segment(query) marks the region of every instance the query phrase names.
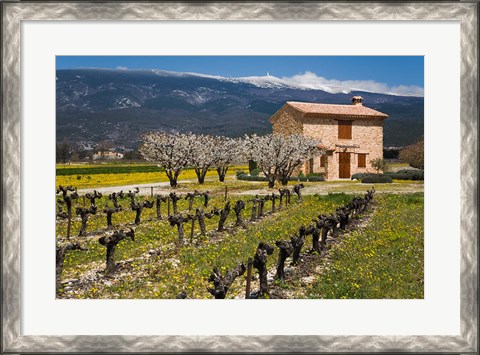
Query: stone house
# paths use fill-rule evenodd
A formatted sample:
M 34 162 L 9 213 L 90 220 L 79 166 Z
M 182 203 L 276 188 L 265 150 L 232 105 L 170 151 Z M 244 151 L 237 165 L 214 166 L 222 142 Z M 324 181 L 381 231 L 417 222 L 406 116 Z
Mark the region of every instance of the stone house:
M 383 113 L 364 106 L 362 96 L 353 96 L 351 105 L 326 104 L 288 101 L 270 118 L 274 134 L 282 134 L 287 135 L 300 134 L 320 140 L 321 144 L 319 146 L 326 154 L 320 154 L 306 162 L 301 169 L 305 174 L 312 173 L 324 173 L 325 179 L 335 179 L 350 178 L 353 173 L 375 172 L 370 163 L 374 159 L 383 157 L 383 121 L 389 116 Z

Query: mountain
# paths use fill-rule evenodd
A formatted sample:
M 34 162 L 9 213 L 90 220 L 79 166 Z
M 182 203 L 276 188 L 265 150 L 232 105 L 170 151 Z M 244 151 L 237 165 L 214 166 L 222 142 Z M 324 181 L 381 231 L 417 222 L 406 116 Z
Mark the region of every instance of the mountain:
M 56 70 L 56 120 L 57 140 L 96 142 L 106 140 L 128 147 L 136 146 L 141 133 L 149 130 L 186 131 L 235 137 L 254 132 L 261 134 L 272 132 L 268 119 L 287 101 L 299 101 L 342 104 L 348 104 L 353 95 L 361 95 L 364 99 L 364 105 L 388 114 L 384 129 L 384 146 L 403 146 L 413 143 L 423 135 L 423 120 L 424 102 L 423 97 L 402 96 L 356 91 L 349 92 L 330 87 L 310 88 L 294 84 L 273 76 L 230 78 L 192 73 L 182 73 L 159 70 L 85 69 Z

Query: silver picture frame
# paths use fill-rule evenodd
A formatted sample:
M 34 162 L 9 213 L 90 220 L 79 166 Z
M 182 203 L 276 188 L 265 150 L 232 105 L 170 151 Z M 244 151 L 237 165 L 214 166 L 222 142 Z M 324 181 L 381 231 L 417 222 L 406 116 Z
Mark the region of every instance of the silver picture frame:
M 2 247 L 2 353 L 10 354 L 31 353 L 121 353 L 220 352 L 307 352 L 311 353 L 360 352 L 478 353 L 478 186 L 478 1 L 437 2 L 376 3 L 344 2 L 333 3 L 323 2 L 230 2 L 177 2 L 42 2 L 3 1 L 2 7 Z M 298 21 L 319 20 L 400 20 L 459 21 L 461 28 L 461 201 L 461 295 L 461 334 L 457 336 L 326 336 L 322 335 L 310 336 L 164 336 L 22 336 L 21 331 L 21 256 L 20 249 L 21 227 L 20 219 L 21 169 L 21 73 L 20 69 L 21 51 L 21 21 L 28 20 L 117 20 L 173 20 L 294 20 Z

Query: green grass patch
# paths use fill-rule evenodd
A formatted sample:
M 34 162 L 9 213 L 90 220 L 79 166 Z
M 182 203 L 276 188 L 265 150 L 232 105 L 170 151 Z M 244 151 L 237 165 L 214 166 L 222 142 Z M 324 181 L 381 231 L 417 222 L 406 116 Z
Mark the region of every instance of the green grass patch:
M 159 172 L 164 171 L 164 169 L 155 165 L 136 165 L 138 164 L 130 165 L 104 164 L 106 165 L 85 166 L 67 167 L 56 167 L 56 176 L 79 175 L 85 175 L 108 174 L 119 174 L 136 173 L 140 173 Z
M 379 299 L 383 298 L 396 299 L 422 299 L 424 295 L 424 198 L 423 194 L 418 194 L 393 195 L 389 194 L 377 195 L 374 215 L 366 227 L 345 236 L 339 244 L 334 245 L 330 251 L 329 262 L 323 261 L 325 270 L 319 279 L 308 292 L 308 297 L 335 299 L 343 298 L 352 299 Z

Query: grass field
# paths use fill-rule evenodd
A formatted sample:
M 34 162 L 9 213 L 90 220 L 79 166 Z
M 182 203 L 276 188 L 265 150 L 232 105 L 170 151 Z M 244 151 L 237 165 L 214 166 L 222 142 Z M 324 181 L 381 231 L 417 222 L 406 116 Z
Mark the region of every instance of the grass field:
M 163 169 L 155 165 L 149 164 L 109 164 L 97 164 L 57 165 L 56 170 L 56 184 L 64 186 L 75 186 L 79 189 L 127 185 L 165 182 L 169 181 Z M 179 180 L 196 180 L 196 175 L 194 169 L 188 168 L 183 170 L 179 177 Z M 246 169 L 244 166 L 234 166 L 229 169 L 227 179 L 233 179 L 236 170 Z M 217 173 L 214 169 L 207 172 L 207 178 L 217 178 Z
M 117 246 L 116 261 L 123 261 L 119 277 L 105 278 L 102 272 L 105 266 L 105 248 L 97 242 L 100 234 L 92 233 L 87 238 L 80 238 L 83 245 L 90 250 L 68 253 L 65 264 L 64 279 L 86 279 L 79 286 L 67 291 L 62 297 L 81 298 L 173 298 L 184 290 L 189 298 L 212 298 L 206 290 L 208 277 L 213 267 L 217 266 L 224 271 L 233 267 L 240 261 L 245 262 L 254 254 L 257 244 L 261 241 L 272 243 L 280 239 L 289 239 L 302 224 L 308 224 L 317 214 L 334 212 L 335 208 L 347 202 L 352 196 L 344 194 L 331 194 L 326 196 L 306 196 L 302 204 L 295 203 L 283 210 L 243 229 L 231 229 L 223 233 L 195 238 L 193 244 L 177 245 L 177 230 L 165 221 L 157 221 L 154 217 L 154 210 L 146 210 L 142 218 L 143 222 L 137 227 L 135 242 L 123 241 Z M 347 236 L 341 243 L 332 247 L 329 268 L 325 268 L 325 274 L 316 275 L 316 284 L 296 294 L 298 298 L 423 298 L 423 229 L 421 221 L 422 195 L 384 195 L 377 197 L 378 202 L 371 223 L 365 229 Z M 114 224 L 123 224 L 126 230 L 134 215 L 130 210 L 115 214 Z M 101 231 L 105 226 L 105 216 L 94 216 L 89 223 L 88 231 Z M 244 277 L 235 281 L 229 293 L 231 297 L 241 294 L 244 287 Z M 268 267 L 274 270 L 278 252 L 269 257 Z M 207 221 L 207 231 L 216 228 L 218 217 Z M 65 235 L 65 222 L 57 225 L 57 236 Z M 211 204 L 220 207 L 224 204 L 222 196 L 216 196 Z M 186 222 L 185 231 L 189 240 L 190 224 Z M 179 207 L 184 210 L 188 207 L 184 199 Z M 73 231 L 78 229 L 80 222 L 75 220 Z M 233 212 L 226 224 L 234 223 Z M 319 256 L 318 263 L 323 263 Z M 195 234 L 199 232 L 198 225 Z
M 124 210 L 113 215 L 115 229 L 137 228 L 135 241 L 125 240 L 118 244 L 115 256 L 120 268 L 113 277 L 104 274 L 106 249 L 97 240 L 107 233 L 104 207 L 112 205 L 107 196 L 109 192 L 121 190 L 110 186 L 118 186 L 167 182 L 167 177 L 157 166 L 146 164 L 117 164 L 57 165 L 57 185 L 72 185 L 82 189 L 105 189 L 103 198 L 97 201 L 98 213 L 89 218 L 86 237 L 76 237 L 81 223 L 76 215 L 72 222 L 72 241 L 78 241 L 89 250 L 68 253 L 65 260 L 62 291 L 58 296 L 64 298 L 173 298 L 184 290 L 188 298 L 213 298 L 206 290 L 207 279 L 215 265 L 224 272 L 253 256 L 258 243 L 289 239 L 302 224 L 308 224 L 319 214 L 330 214 L 355 196 L 363 195 L 371 185 L 349 180 L 305 183 L 303 204 L 296 203 L 296 196 L 288 208 L 247 225 L 246 229 L 231 227 L 236 218 L 232 210 L 227 220 L 228 229 L 221 233 L 214 233 L 218 223 L 218 216 L 206 220 L 209 235 L 200 237 L 198 223 L 194 227 L 194 238 L 190 241 L 190 222 L 185 223 L 186 244 L 178 243 L 177 228 L 169 225 L 165 218 L 166 206 L 162 206 L 163 220 L 157 220 L 155 208 L 143 210 L 141 223 L 135 227 L 133 223 L 135 213 L 129 208 L 129 199 L 119 200 Z M 392 184 L 376 184 L 375 206 L 356 222 L 356 227 L 333 242 L 325 255 L 305 254 L 306 264 L 293 268 L 284 282 L 273 281 L 272 287 L 287 292 L 290 298 L 423 298 L 423 181 L 396 181 Z M 215 171 L 211 171 L 205 184 L 198 184 L 193 169 L 187 169 L 181 173 L 179 188 L 160 187 L 155 193 L 167 193 L 174 190 L 181 195 L 194 190 L 210 191 L 213 197 L 208 210 L 213 207 L 222 208 L 225 202 L 225 186 L 232 206 L 237 199 L 250 200 L 254 194 L 278 193 L 278 189 L 268 189 L 265 182 L 235 181 L 235 170 L 247 170 L 244 166 L 230 168 L 225 184 L 219 182 Z M 245 286 L 245 277 L 241 276 L 233 284 L 226 298 L 242 298 Z M 65 243 L 66 220 L 57 219 L 56 227 L 57 243 Z M 274 275 L 278 254 L 277 249 L 267 262 L 270 275 Z M 149 198 L 150 188 L 141 187 L 137 202 Z M 188 213 L 188 202 L 182 198 L 179 202 L 179 210 Z M 248 219 L 251 213 L 251 204 L 247 204 L 243 218 Z M 306 237 L 304 254 L 311 246 L 311 237 Z M 88 205 L 81 197 L 75 201 L 75 206 Z M 203 201 L 197 197 L 194 207 L 201 207 Z M 266 202 L 265 210 L 270 211 L 271 202 Z
M 316 298 L 423 298 L 424 232 L 423 226 L 424 210 L 424 199 L 423 194 L 411 194 L 409 195 L 383 195 L 378 197 L 378 202 L 375 213 L 365 228 L 351 233 L 339 243 L 332 248 L 329 258 L 321 261 L 325 271 L 308 293 L 309 297 Z

